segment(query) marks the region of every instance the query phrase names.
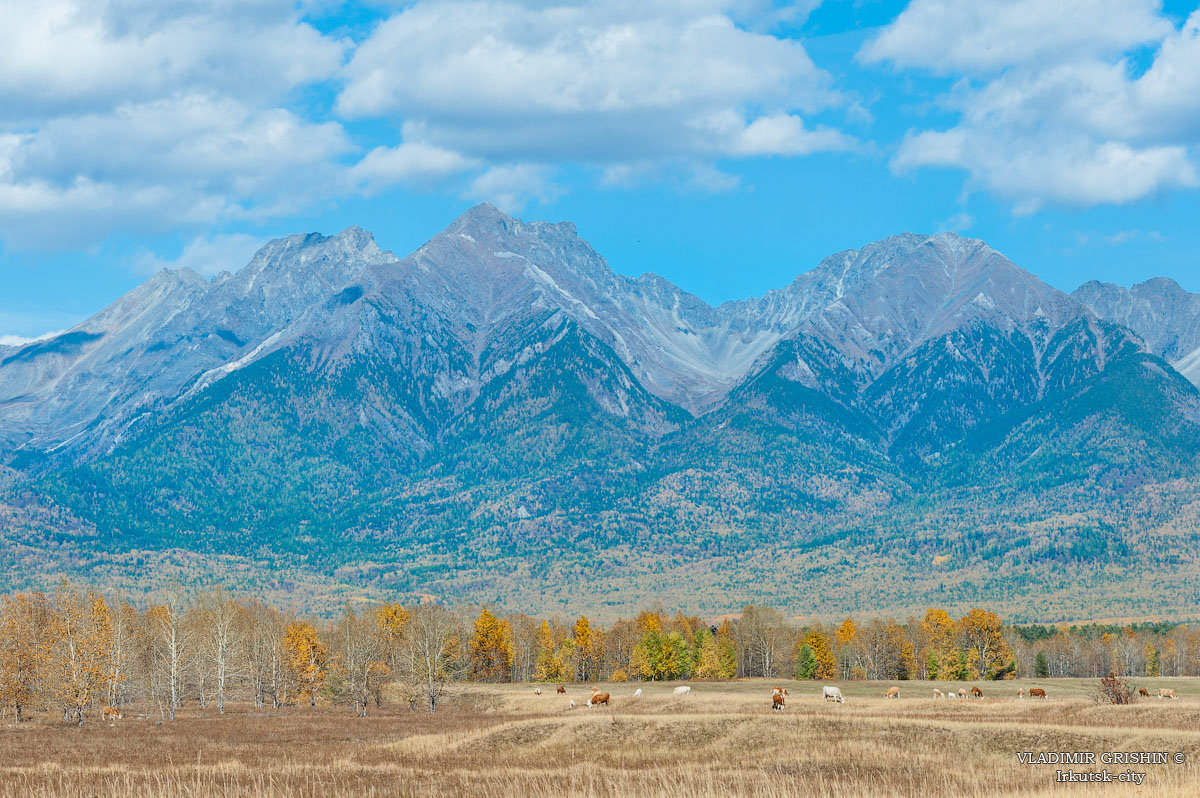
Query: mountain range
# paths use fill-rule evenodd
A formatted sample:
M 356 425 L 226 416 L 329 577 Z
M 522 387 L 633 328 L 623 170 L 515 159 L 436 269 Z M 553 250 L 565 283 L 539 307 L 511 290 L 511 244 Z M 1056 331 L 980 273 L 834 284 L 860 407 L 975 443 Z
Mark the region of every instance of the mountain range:
M 418 594 L 528 609 L 617 613 L 656 599 L 715 615 L 754 600 L 812 616 L 986 603 L 1033 620 L 1194 612 L 1200 427 L 1200 297 L 1165 279 L 1126 288 L 1092 282 L 1066 295 L 976 239 L 905 234 L 832 255 L 779 290 L 714 307 L 654 274 L 631 278 L 615 273 L 569 223 L 521 222 L 486 204 L 472 208 L 411 255 L 397 259 L 360 228 L 272 240 L 244 268 L 207 279 L 186 269 L 164 271 L 70 331 L 18 347 L 0 347 L 0 560 L 12 586 L 42 584 L 63 574 L 138 590 L 217 579 L 249 589 L 275 591 L 312 610 L 357 597 Z

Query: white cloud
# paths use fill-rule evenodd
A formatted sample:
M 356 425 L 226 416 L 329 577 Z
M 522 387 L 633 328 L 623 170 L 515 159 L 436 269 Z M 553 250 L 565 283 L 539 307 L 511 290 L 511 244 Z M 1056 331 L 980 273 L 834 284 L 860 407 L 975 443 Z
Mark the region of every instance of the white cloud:
M 352 149 L 340 125 L 333 123 L 313 124 L 282 108 L 257 108 L 229 98 L 183 95 L 141 104 L 123 104 L 108 112 L 52 118 L 32 133 L 0 135 L 0 233 L 8 244 L 20 247 L 52 243 L 63 247 L 94 240 L 114 228 L 159 232 L 182 226 L 206 226 L 236 218 L 255 218 L 297 209 L 343 178 L 332 159 Z
M 970 174 L 970 184 L 1010 199 L 1019 213 L 1029 213 L 1050 202 L 1079 206 L 1129 203 L 1168 189 L 1195 187 L 1200 184 L 1193 151 L 1200 137 L 1200 10 L 1178 31 L 1159 12 L 1159 3 L 1150 1 L 1080 0 L 1069 4 L 1006 0 L 958 4 L 932 0 L 915 0 L 893 23 L 861 49 L 859 59 L 869 62 L 888 61 L 904 67 L 922 67 L 963 76 L 942 103 L 959 115 L 958 123 L 947 130 L 911 131 L 900 144 L 891 163 L 898 172 L 929 166 L 961 168 Z M 1139 77 L 1131 65 L 1131 51 L 1147 44 L 1158 46 L 1149 68 Z
M 1135 149 L 1119 142 L 1098 142 L 1085 137 L 1015 136 L 1010 133 L 958 128 L 944 132 L 923 132 L 905 137 L 892 164 L 898 172 L 925 166 L 965 167 L 977 183 L 1013 201 L 1018 214 L 1029 214 L 1048 202 L 1080 206 L 1134 201 L 1165 187 L 1196 187 L 1198 176 L 1183 147 L 1151 147 Z
M 339 67 L 349 43 L 326 37 L 301 20 L 294 4 L 281 0 L 207 3 L 146 0 L 4 0 L 4 24 L 0 28 L 0 116 L 10 120 L 102 109 L 126 102 L 144 102 L 182 90 L 214 92 L 235 97 L 269 102 L 295 87 L 328 78 Z
M 600 166 L 613 186 L 625 164 L 646 164 L 689 158 L 706 164 L 720 157 L 793 156 L 852 146 L 849 136 L 824 128 L 808 129 L 801 116 L 849 103 L 832 88 L 832 77 L 815 66 L 799 42 L 758 31 L 784 18 L 802 19 L 816 3 L 722 2 L 687 0 L 649 4 L 618 0 L 562 3 L 426 0 L 404 8 L 383 23 L 359 46 L 343 72 L 345 83 L 335 106 L 345 117 L 400 119 L 404 149 L 419 146 L 492 165 L 582 163 Z
M 1034 0 L 913 0 L 896 19 L 860 50 L 859 59 L 868 63 L 888 61 L 902 67 L 920 67 L 942 72 L 969 71 L 994 71 L 1021 64 L 1054 62 L 1088 56 L 1118 55 L 1132 46 L 1160 41 L 1172 28 L 1159 14 L 1161 0 L 1075 0 L 1056 2 Z
M 287 212 L 343 190 L 347 180 L 337 160 L 353 149 L 341 125 L 335 122 L 311 122 L 287 107 L 295 90 L 331 78 L 343 62 L 349 43 L 323 35 L 301 19 L 302 10 L 289 0 L 241 0 L 162 2 L 153 0 L 4 0 L 0 42 L 0 238 L 14 248 L 87 246 L 116 232 L 158 232 L 212 225 L 235 218 L 261 218 Z
M 250 261 L 251 257 L 266 243 L 263 239 L 248 234 L 234 233 L 195 238 L 184 246 L 179 256 L 174 259 L 165 259 L 144 250 L 134 258 L 135 267 L 140 271 L 148 274 L 157 272 L 164 268 L 171 269 L 188 268 L 208 278 L 222 271 L 235 272 Z
M 403 143 L 395 147 L 378 147 L 370 152 L 350 170 L 351 178 L 370 194 L 400 183 L 422 184 L 464 172 L 475 167 L 479 161 L 449 150 L 423 143 Z
M 519 213 L 530 199 L 543 203 L 554 201 L 562 192 L 550 182 L 550 169 L 544 165 L 530 164 L 515 164 L 491 167 L 472 181 L 465 195 L 469 199 L 489 201 L 509 213 Z

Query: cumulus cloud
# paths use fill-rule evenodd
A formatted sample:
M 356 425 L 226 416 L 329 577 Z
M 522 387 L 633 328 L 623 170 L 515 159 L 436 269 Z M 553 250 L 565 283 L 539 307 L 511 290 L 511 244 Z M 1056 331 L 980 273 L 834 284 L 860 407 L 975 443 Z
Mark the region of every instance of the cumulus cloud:
M 478 161 L 455 152 L 421 142 L 403 143 L 395 147 L 377 147 L 350 169 L 351 178 L 369 193 L 374 193 L 400 183 L 423 184 L 464 172 L 476 166 Z
M 105 109 L 119 103 L 147 101 L 185 89 L 209 91 L 245 99 L 252 97 L 269 102 L 290 89 L 329 77 L 340 66 L 349 42 L 327 37 L 300 19 L 294 4 L 283 0 L 251 0 L 215 3 L 133 0 L 5 0 L 5 24 L 0 27 L 0 116 L 16 120 Z
M 188 268 L 206 277 L 210 277 L 223 271 L 235 272 L 247 263 L 265 242 L 262 238 L 242 233 L 234 233 L 195 238 L 184 246 L 178 257 L 171 259 L 165 259 L 143 250 L 134 260 L 139 271 L 149 274 L 157 272 L 164 268 L 171 269 Z
M 468 199 L 489 201 L 509 213 L 519 213 L 528 201 L 549 202 L 558 197 L 562 191 L 551 182 L 551 171 L 547 166 L 536 164 L 516 164 L 491 167 L 473 180 L 464 196 Z
M 868 63 L 888 61 L 902 67 L 921 67 L 941 72 L 998 70 L 1022 64 L 1121 54 L 1134 45 L 1158 42 L 1171 31 L 1171 24 L 1159 15 L 1161 0 L 1074 0 L 1070 2 L 1046 2 L 1042 0 L 913 0 L 895 21 L 864 46 L 857 57 Z
M 323 35 L 301 18 L 302 10 L 288 0 L 244 0 L 214 3 L 141 0 L 10 0 L 4 4 L 4 25 L 0 27 L 0 238 L 13 247 L 65 247 L 89 245 L 117 231 L 154 232 L 218 224 L 229 219 L 269 216 L 294 210 L 331 190 L 339 190 L 344 176 L 336 160 L 353 149 L 339 122 L 313 122 L 288 107 L 293 91 L 331 78 L 344 61 L 349 42 Z
M 0 237 L 8 247 L 68 247 L 92 244 L 114 232 L 157 233 L 275 217 L 354 193 L 374 194 L 396 186 L 454 191 L 495 200 L 509 208 L 558 196 L 552 177 L 564 163 L 594 166 L 598 175 L 632 168 L 642 175 L 690 173 L 716 191 L 737 181 L 712 168 L 717 159 L 794 156 L 855 146 L 847 135 L 811 120 L 820 111 L 854 104 L 834 91 L 832 76 L 814 65 L 802 45 L 779 31 L 803 21 L 820 0 L 662 0 L 424 0 L 374 4 L 384 18 L 359 42 L 319 31 L 306 15 L 328 11 L 328 0 L 178 0 L 6 0 L 0 35 Z
M 357 48 L 343 72 L 344 86 L 337 97 L 336 110 L 347 117 L 401 119 L 403 144 L 398 154 L 380 153 L 376 167 L 394 154 L 404 174 L 412 168 L 400 154 L 407 147 L 424 146 L 431 161 L 454 166 L 447 153 L 507 170 L 524 170 L 511 164 L 593 163 L 615 176 L 628 166 L 688 157 L 707 163 L 721 157 L 792 156 L 851 147 L 852 139 L 836 130 L 807 127 L 801 116 L 844 104 L 827 73 L 814 65 L 800 42 L 763 32 L 779 15 L 801 18 L 815 5 L 687 0 L 650 4 L 614 0 L 570 3 L 425 1 L 406 7 L 384 22 Z
M 282 108 L 260 108 L 229 98 L 187 94 L 139 104 L 123 104 L 108 111 L 51 118 L 31 133 L 0 135 L 0 231 L 8 243 L 19 246 L 43 243 L 49 237 L 61 246 L 86 242 L 111 227 L 157 232 L 183 225 L 211 225 L 224 221 L 294 210 L 339 178 L 332 159 L 352 148 L 339 124 L 311 123 Z
M 1029 0 L 987 0 L 963 5 L 939 0 L 914 0 L 899 17 L 859 51 L 859 60 L 928 69 L 961 78 L 941 103 L 960 117 L 949 130 L 913 130 L 902 140 L 891 163 L 898 172 L 932 165 L 967 170 L 972 184 L 1011 199 L 1018 212 L 1030 212 L 1049 202 L 1081 206 L 1136 201 L 1160 191 L 1199 185 L 1193 149 L 1200 138 L 1200 10 L 1177 31 L 1152 0 L 1079 0 L 1072 4 L 1040 3 Z M 1132 51 L 1148 45 L 1157 49 L 1148 68 L 1140 76 L 1132 63 Z

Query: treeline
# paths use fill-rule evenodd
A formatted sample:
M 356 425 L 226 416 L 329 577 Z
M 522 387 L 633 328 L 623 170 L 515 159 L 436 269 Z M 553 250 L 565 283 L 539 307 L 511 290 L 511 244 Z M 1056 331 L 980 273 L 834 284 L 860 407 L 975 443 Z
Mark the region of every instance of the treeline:
M 450 682 L 722 680 L 741 676 L 830 680 L 871 679 L 984 680 L 1021 676 L 1194 675 L 1200 672 L 1200 627 L 1141 625 L 1126 627 L 1005 627 L 995 613 L 978 608 L 957 619 L 938 608 L 904 622 L 878 619 L 800 626 L 775 609 L 746 605 L 739 616 L 713 626 L 695 616 L 652 609 L 602 627 L 585 617 L 540 619 L 519 613 L 465 612 L 431 604 L 346 607 L 336 620 L 320 621 L 293 616 L 256 601 L 241 601 L 220 590 L 188 595 L 168 592 L 164 601 L 146 609 L 65 584 L 53 593 L 17 593 L 0 599 L 0 706 L 19 721 L 34 711 L 62 712 L 63 719 L 78 722 L 103 709 L 139 703 L 169 719 L 186 703 L 223 711 L 228 701 L 248 701 L 259 707 L 328 701 L 350 707 L 361 716 L 388 698 L 434 712 Z

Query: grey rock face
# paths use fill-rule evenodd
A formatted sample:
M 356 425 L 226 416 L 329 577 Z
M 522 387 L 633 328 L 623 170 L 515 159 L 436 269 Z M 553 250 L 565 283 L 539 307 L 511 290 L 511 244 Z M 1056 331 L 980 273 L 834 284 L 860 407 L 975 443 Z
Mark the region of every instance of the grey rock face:
M 365 264 L 393 259 L 361 228 L 352 228 L 331 239 L 316 234 L 292 236 L 269 243 L 236 275 L 210 282 L 189 269 L 165 270 L 97 314 L 59 336 L 20 347 L 0 361 L 0 436 L 41 450 L 70 444 L 87 448 L 112 445 L 140 413 L 174 399 L 199 374 L 241 358 L 331 292 Z
M 1193 383 L 1200 385 L 1200 294 L 1190 293 L 1170 278 L 1155 278 L 1129 288 L 1090 280 L 1072 294 L 1101 317 L 1131 329 L 1141 337 L 1150 351 L 1168 361 Z
M 831 256 L 787 286 L 764 296 L 712 306 L 654 274 L 631 278 L 615 274 L 569 223 L 521 222 L 484 203 L 469 210 L 411 255 L 399 261 L 359 227 L 333 237 L 298 235 L 271 241 L 245 267 L 207 281 L 191 271 L 164 271 L 96 315 L 56 338 L 0 351 L 0 441 L 41 450 L 72 446 L 85 455 L 113 447 L 142 415 L 164 408 L 279 350 L 298 348 L 331 368 L 348 358 L 373 358 L 412 378 L 416 410 L 394 419 L 383 406 L 370 410 L 413 442 L 432 434 L 475 401 L 487 384 L 548 349 L 566 319 L 610 347 L 647 391 L 697 416 L 721 405 L 732 390 L 773 360 L 780 343 L 804 335 L 824 342 L 864 396 L 839 398 L 849 406 L 862 399 L 890 418 L 881 425 L 894 438 L 921 412 L 924 395 L 941 389 L 946 360 L 955 363 L 957 390 L 969 383 L 991 397 L 976 409 L 980 416 L 1039 398 L 1046 390 L 1053 339 L 1066 325 L 1092 314 L 1081 302 L 1043 283 L 980 241 L 948 234 L 925 236 L 908 233 Z M 1194 339 L 1176 334 L 1168 348 L 1182 352 Z M 619 414 L 622 402 L 609 396 L 603 404 Z M 1129 310 L 1121 323 L 1141 323 L 1142 317 Z M 807 380 L 803 363 L 789 379 Z M 942 427 L 971 426 L 938 417 Z

